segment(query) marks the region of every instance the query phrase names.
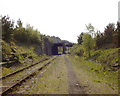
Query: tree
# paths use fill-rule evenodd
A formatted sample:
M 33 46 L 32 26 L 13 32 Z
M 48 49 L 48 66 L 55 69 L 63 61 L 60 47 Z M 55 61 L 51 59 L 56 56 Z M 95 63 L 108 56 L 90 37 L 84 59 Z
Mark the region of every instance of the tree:
M 83 31 L 78 37 L 77 42 L 78 40 L 78 44 L 82 44 L 83 40 L 82 41 L 83 35 Z
M 17 22 L 18 27 L 22 27 L 23 24 L 21 20 L 19 18 Z
M 85 52 L 89 54 L 89 58 L 91 56 L 90 51 L 93 47 L 94 43 L 93 45 L 93 39 L 90 34 L 86 33 L 85 32 L 83 36 L 83 40 L 82 44 L 85 51 Z
M 0 20 L 2 24 L 2 39 L 6 41 L 7 42 L 11 42 L 9 41 L 13 39 L 13 37 L 14 23 L 14 21 L 12 20 L 10 20 L 9 16 L 6 16 L 2 17 L 2 15 Z
M 90 22 L 87 26 L 86 24 L 86 29 L 87 29 L 89 34 L 93 37 L 95 34 L 94 28 L 95 29 Z
M 105 38 L 103 34 L 104 33 L 97 33 L 96 40 L 96 46 L 98 49 L 103 46 L 105 42 Z
M 115 47 L 120 47 L 120 22 L 117 22 L 117 28 L 116 29 L 113 33 L 113 38 L 112 42 L 117 46 Z
M 104 31 L 105 41 L 106 44 L 111 43 L 112 43 L 112 36 L 115 29 L 115 24 L 113 23 L 109 23 L 106 27 Z
M 17 22 L 16 28 L 14 30 L 14 39 L 20 42 L 27 42 L 28 38 L 27 39 L 27 34 L 26 29 L 21 25 L 23 24 L 21 20 L 19 19 Z
M 34 30 L 32 26 L 29 25 L 31 24 L 27 24 L 25 29 L 22 25 L 22 23 L 20 19 L 17 21 L 17 27 L 16 25 L 15 31 L 14 38 L 18 41 L 27 43 L 32 44 L 30 43 L 35 44 L 40 44 L 41 43 L 41 39 L 40 32 L 38 30 Z
M 40 43 L 41 43 L 41 39 L 40 36 L 41 38 L 40 33 L 38 30 L 34 30 L 32 26 L 29 25 L 31 24 L 27 24 L 26 28 L 27 34 L 28 39 L 29 37 L 28 42 L 33 43 L 37 43 L 35 44 Z

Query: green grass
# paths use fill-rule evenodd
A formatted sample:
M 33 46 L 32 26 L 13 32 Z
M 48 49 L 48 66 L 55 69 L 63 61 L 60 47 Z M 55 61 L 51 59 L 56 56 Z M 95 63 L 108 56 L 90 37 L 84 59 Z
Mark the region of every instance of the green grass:
M 114 48 L 104 49 L 92 50 L 90 51 L 91 55 L 90 59 L 89 57 L 88 58 L 88 53 L 85 53 L 84 49 L 83 49 L 82 45 L 77 45 L 77 44 L 73 46 L 70 51 L 71 55 L 75 55 L 80 56 L 85 59 L 87 59 L 85 60 L 89 59 L 96 61 L 102 64 L 103 67 L 105 67 L 105 69 L 109 68 L 115 71 L 118 71 L 116 69 L 111 66 L 115 66 L 113 65 L 118 64 L 120 63 L 119 58 L 120 60 L 120 54 L 118 57 L 118 50 L 120 50 L 120 48 Z
M 71 55 L 76 56 L 74 57 L 78 59 L 76 60 L 80 60 L 78 62 L 76 61 L 78 64 L 79 65 L 75 65 L 79 68 L 84 66 L 85 70 L 89 71 L 90 72 L 95 75 L 99 76 L 99 78 L 103 79 L 104 83 L 105 81 L 107 85 L 108 84 L 111 88 L 118 89 L 118 71 L 119 73 L 118 69 L 120 68 L 116 67 L 112 67 L 115 65 L 120 64 L 119 58 L 120 60 L 120 55 L 118 54 L 118 50 L 120 50 L 120 48 L 114 48 L 104 49 L 92 50 L 90 51 L 91 55 L 90 59 L 88 56 L 88 54 L 84 54 L 81 56 L 78 55 L 78 57 L 76 53 L 75 53 L 75 49 L 77 52 L 78 53 L 79 53 L 81 49 L 80 48 L 80 46 L 76 45 L 76 50 L 75 48 L 72 48 L 71 52 L 72 50 Z M 92 60 L 91 62 L 87 60 Z M 78 46 L 79 48 L 77 48 Z M 95 63 L 96 62 L 98 63 Z
M 104 71 L 102 70 L 103 66 L 99 63 L 91 62 L 77 56 L 70 56 L 72 57 L 68 57 L 71 62 L 73 63 L 73 68 L 75 65 L 75 70 L 80 70 L 81 69 L 87 72 L 87 75 L 88 73 L 90 77 L 91 76 L 94 82 L 99 83 L 105 83 L 106 84 L 113 89 L 118 90 L 118 73 L 115 72 L 110 69 Z
M 102 50 L 104 49 L 93 51 L 92 49 L 91 54 L 91 58 L 98 61 L 99 62 L 103 64 L 103 66 L 108 66 L 112 68 L 112 66 L 118 63 L 120 63 L 118 60 L 118 51 L 120 48 L 113 48 L 109 49 L 106 49 Z

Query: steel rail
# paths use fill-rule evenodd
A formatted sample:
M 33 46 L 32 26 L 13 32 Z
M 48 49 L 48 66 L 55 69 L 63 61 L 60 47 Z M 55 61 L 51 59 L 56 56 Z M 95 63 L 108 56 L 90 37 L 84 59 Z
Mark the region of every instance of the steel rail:
M 36 75 L 36 71 L 38 71 L 39 69 L 39 71 L 43 69 L 43 68 L 49 64 L 51 64 L 49 63 L 58 57 L 56 55 L 55 57 L 50 60 L 50 61 L 46 63 L 42 66 L 33 72 L 29 74 L 16 83 L 11 86 L 7 88 L 5 88 L 7 89 L 1 92 L 3 93 L 0 93 L 2 96 L 8 93 L 13 90 L 13 87 L 14 89 L 17 85 L 21 85 L 23 81 L 24 82 L 27 78 L 28 79 L 33 76 Z

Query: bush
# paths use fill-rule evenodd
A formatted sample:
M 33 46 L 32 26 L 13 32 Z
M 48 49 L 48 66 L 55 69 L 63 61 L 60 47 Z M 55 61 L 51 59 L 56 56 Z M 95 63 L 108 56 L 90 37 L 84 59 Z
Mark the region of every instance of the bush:
M 5 61 L 3 62 L 8 61 L 9 61 L 11 53 L 11 49 L 10 44 L 9 46 L 6 42 L 2 41 L 2 61 Z
M 76 45 L 78 44 L 74 45 L 73 46 L 70 51 L 70 53 L 74 55 L 81 56 L 84 54 L 84 51 L 81 45 Z

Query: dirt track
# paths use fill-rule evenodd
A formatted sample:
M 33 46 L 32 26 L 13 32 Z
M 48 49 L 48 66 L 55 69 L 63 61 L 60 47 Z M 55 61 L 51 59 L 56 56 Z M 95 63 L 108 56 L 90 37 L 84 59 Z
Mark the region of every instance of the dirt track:
M 69 93 L 70 94 L 84 94 L 84 92 L 85 94 L 84 89 L 77 78 L 73 70 L 72 66 L 70 62 L 66 57 L 67 56 L 64 57 L 66 62 L 67 62 L 68 73 L 68 77 L 69 91 L 68 89 Z

